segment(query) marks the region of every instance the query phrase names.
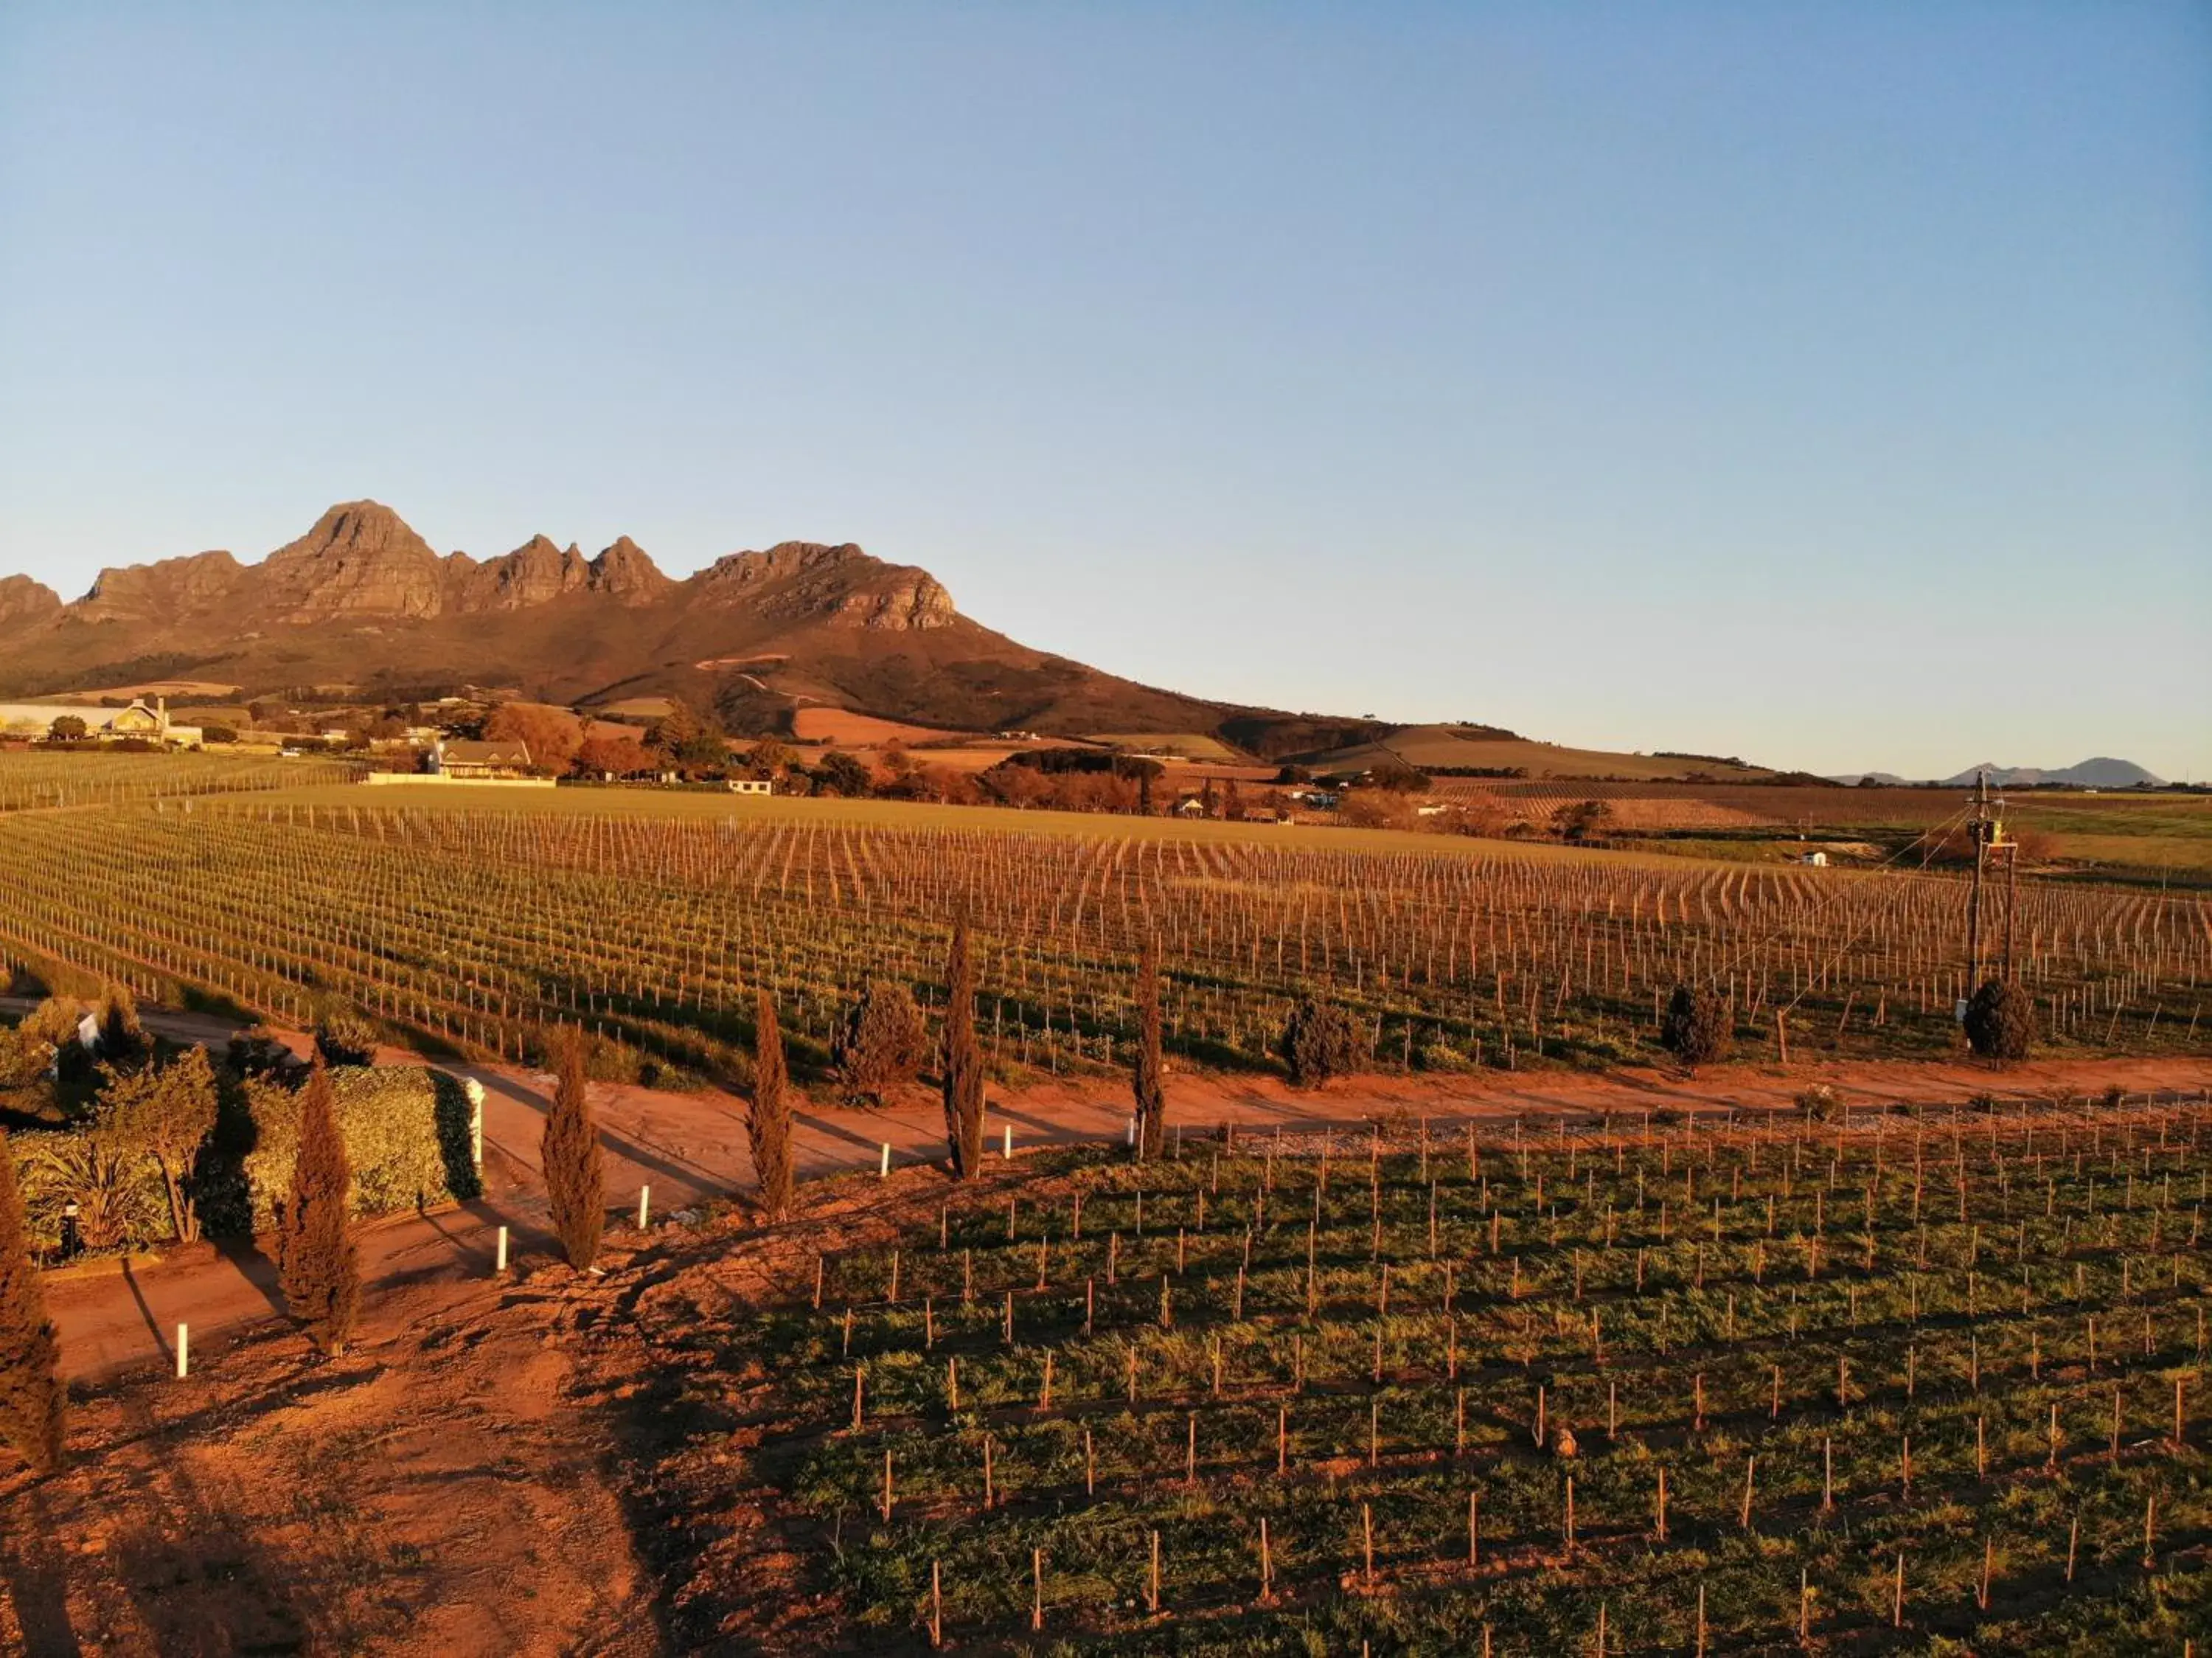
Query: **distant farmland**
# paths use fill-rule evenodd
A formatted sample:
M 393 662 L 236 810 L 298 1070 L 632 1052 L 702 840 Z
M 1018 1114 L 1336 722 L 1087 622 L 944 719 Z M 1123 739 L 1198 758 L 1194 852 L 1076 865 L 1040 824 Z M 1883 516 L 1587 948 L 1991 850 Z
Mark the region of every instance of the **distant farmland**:
M 572 1021 L 683 1065 L 736 1065 L 756 988 L 773 989 L 801 1044 L 818 1045 L 868 978 L 899 978 L 936 997 L 950 920 L 964 911 L 978 930 L 987 1040 L 1004 1064 L 1054 1068 L 1120 1063 L 1135 1029 L 1131 976 L 1147 936 L 1163 946 L 1170 1045 L 1226 1067 L 1267 1065 L 1297 999 L 1317 995 L 1355 1009 L 1382 1064 L 1446 1068 L 1608 1064 L 1653 1057 L 1657 1008 L 1675 984 L 1709 981 L 1724 991 L 1741 1049 L 1905 1056 L 1951 1051 L 1953 1001 L 1966 993 L 1962 880 L 1953 875 L 1759 869 L 1436 837 L 829 802 L 734 803 L 726 796 L 552 790 L 514 805 L 417 803 L 329 789 L 311 797 L 178 802 L 0 818 L 0 944 L 18 961 L 120 978 L 155 997 L 212 996 L 289 1020 L 347 1002 L 398 1032 L 507 1057 L 531 1051 L 545 1023 Z M 2014 927 L 2021 975 L 2058 1051 L 2179 1050 L 2195 1043 L 2212 945 L 2201 899 L 2028 881 Z

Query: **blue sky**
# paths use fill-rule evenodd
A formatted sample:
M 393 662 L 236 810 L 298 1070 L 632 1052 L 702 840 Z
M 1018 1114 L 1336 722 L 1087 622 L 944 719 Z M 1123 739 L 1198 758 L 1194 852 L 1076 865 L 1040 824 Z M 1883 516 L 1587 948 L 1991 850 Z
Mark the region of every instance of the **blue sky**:
M 76 594 L 100 568 L 218 546 L 258 558 L 341 498 L 386 500 L 439 547 L 493 555 L 540 531 L 592 550 L 628 532 L 672 571 L 784 538 L 848 539 L 937 572 L 969 613 L 1021 639 L 1156 684 L 1299 709 L 1484 720 L 1572 744 L 1739 753 L 1774 764 L 1923 772 L 2124 754 L 2167 775 L 2212 776 L 2212 7 L 2149 3 L 1796 3 L 1695 5 L 11 5 L 0 12 L 0 564 Z

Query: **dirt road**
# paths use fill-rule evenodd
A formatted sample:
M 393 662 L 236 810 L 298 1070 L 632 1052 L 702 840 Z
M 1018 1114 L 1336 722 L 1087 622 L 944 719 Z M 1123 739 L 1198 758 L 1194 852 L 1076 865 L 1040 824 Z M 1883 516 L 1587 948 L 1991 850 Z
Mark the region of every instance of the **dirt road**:
M 2042 1063 L 1996 1074 L 1972 1064 L 1712 1068 L 1692 1078 L 1640 1069 L 1607 1073 L 1488 1073 L 1464 1077 L 1375 1076 L 1316 1094 L 1297 1094 L 1276 1078 L 1171 1076 L 1170 1119 L 1193 1135 L 1232 1122 L 1243 1131 L 1358 1126 L 1376 1117 L 1504 1119 L 1522 1113 L 1639 1119 L 1644 1112 L 1713 1113 L 1786 1108 L 1811 1082 L 1827 1082 L 1851 1105 L 1960 1100 L 1992 1090 L 2011 1095 L 2096 1095 L 2109 1088 L 2193 1093 L 2212 1088 L 2212 1059 Z M 48 1304 L 62 1332 L 64 1369 L 81 1377 L 147 1362 L 173 1365 L 174 1326 L 187 1322 L 193 1351 L 206 1351 L 244 1327 L 283 1314 L 272 1262 L 252 1243 L 233 1240 L 149 1264 L 50 1279 Z M 497 1226 L 509 1226 L 512 1259 L 550 1251 L 538 1153 L 552 1079 L 514 1066 L 442 1066 L 483 1084 L 486 1196 L 454 1211 L 394 1219 L 363 1229 L 363 1277 L 371 1296 L 404 1285 L 480 1279 L 491 1270 Z M 640 1188 L 649 1186 L 655 1222 L 710 1198 L 741 1196 L 752 1182 L 742 1100 L 725 1093 L 669 1094 L 633 1086 L 594 1084 L 611 1210 L 634 1223 Z M 878 1167 L 887 1144 L 893 1167 L 939 1161 L 945 1146 L 942 1112 L 933 1096 L 921 1091 L 880 1112 L 802 1102 L 796 1112 L 795 1155 L 803 1176 Z M 1126 1132 L 1129 1098 L 1119 1080 L 1103 1076 L 991 1095 L 987 1120 L 989 1151 L 1000 1155 L 1010 1129 L 1016 1154 L 1041 1146 L 1119 1141 Z M 178 1039 L 219 1043 L 230 1029 L 207 1016 L 146 1010 L 146 1024 Z M 417 1056 L 388 1049 L 383 1063 L 424 1064 Z

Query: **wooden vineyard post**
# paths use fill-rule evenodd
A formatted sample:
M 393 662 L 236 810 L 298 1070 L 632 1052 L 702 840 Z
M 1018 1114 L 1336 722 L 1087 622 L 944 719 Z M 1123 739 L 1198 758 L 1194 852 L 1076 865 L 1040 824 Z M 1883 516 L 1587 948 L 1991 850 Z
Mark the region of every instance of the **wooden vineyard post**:
M 1801 1647 L 1809 1646 L 1811 1595 L 1808 1569 L 1801 1566 L 1801 1580 L 1798 1602 L 1797 1637 Z
M 1565 1503 L 1563 1535 L 1565 1547 L 1571 1551 L 1575 1544 L 1575 1519 L 1574 1487 L 1572 1475 L 1567 1475 L 1565 1484 Z
M 1824 1513 L 1832 1512 L 1834 1506 L 1832 1492 L 1832 1444 L 1831 1436 L 1823 1435 L 1823 1492 L 1820 1509 Z
M 1896 1557 L 1893 1598 L 1893 1627 L 1901 1629 L 1904 1625 L 1903 1613 L 1905 1590 L 1905 1554 L 1901 1550 Z
M 1279 1478 L 1287 1476 L 1287 1405 L 1279 1403 L 1277 1442 Z
M 1261 1596 L 1262 1602 L 1271 1602 L 1273 1599 L 1272 1588 L 1272 1562 L 1267 1518 L 1262 1516 L 1260 1521 Z
M 1753 1455 L 1747 1458 L 1745 1478 L 1740 1519 L 1741 1529 L 1750 1531 L 1754 1496 L 1754 1484 L 1756 1457 Z
M 1695 1620 L 1695 1658 L 1705 1658 L 1708 1649 L 1705 1587 L 1701 1581 L 1698 1587 Z
M 1479 1566 L 1479 1490 L 1471 1487 L 1468 1493 L 1468 1565 L 1472 1568 Z M 1487 1636 L 1486 1625 L 1486 1643 Z
M 1372 1518 L 1370 1506 L 1364 1502 L 1361 1506 L 1363 1529 L 1364 1562 L 1364 1576 L 1365 1583 L 1371 1588 L 1375 1581 Z
M 1149 1568 L 1146 1595 L 1147 1610 L 1156 1615 L 1160 1608 L 1160 1543 L 1158 1530 L 1152 1530 L 1149 1534 Z
M 1091 1429 L 1086 1428 L 1084 1433 L 1086 1496 L 1095 1496 L 1095 1459 Z
M 886 1448 L 884 1457 L 883 1493 L 881 1505 L 881 1516 L 887 1524 L 891 1519 L 894 1503 L 893 1468 L 893 1453 Z
M 1031 1627 L 1033 1631 L 1041 1631 L 1043 1626 L 1043 1616 L 1042 1580 L 1042 1548 L 1032 1548 L 1033 1582 L 1033 1601 Z
M 1993 1563 L 1993 1540 L 1985 1535 L 1984 1551 L 1977 1593 L 1977 1609 L 1985 1612 L 1989 1609 Z
M 987 1512 L 995 1506 L 993 1455 L 993 1438 L 988 1432 L 982 1441 L 984 1490 L 983 1496 L 983 1508 Z
M 1667 1519 L 1668 1491 L 1666 1470 L 1662 1463 L 1657 1469 L 1657 1482 L 1655 1503 L 1656 1539 L 1663 1545 L 1668 1536 Z
M 933 1558 L 932 1573 L 930 1633 L 933 1649 L 940 1649 L 943 1646 L 941 1579 L 939 1562 Z
M 1187 1418 L 1188 1435 L 1187 1439 L 1186 1483 L 1194 1487 L 1197 1484 L 1196 1465 L 1196 1416 L 1194 1412 L 1189 1412 Z
M 852 1429 L 857 1433 L 862 1429 L 864 1416 L 864 1386 L 865 1367 L 855 1366 L 852 1422 Z
M 2078 1551 L 2079 1519 L 2078 1514 L 2070 1521 L 2067 1553 L 2065 1580 L 2069 1584 L 2074 1581 Z

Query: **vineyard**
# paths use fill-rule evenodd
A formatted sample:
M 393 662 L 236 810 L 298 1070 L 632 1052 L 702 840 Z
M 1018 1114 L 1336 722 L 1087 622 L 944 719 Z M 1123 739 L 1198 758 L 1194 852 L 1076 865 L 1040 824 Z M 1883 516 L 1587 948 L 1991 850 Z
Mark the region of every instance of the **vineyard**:
M 712 1443 L 719 1411 L 773 1425 L 742 1456 L 775 1526 L 845 1631 L 899 1647 L 1016 1645 L 1037 1633 L 1101 1650 L 1249 1653 L 1911 1650 L 2172 1652 L 2208 1627 L 2203 1209 L 2212 1182 L 2201 1106 L 2138 1101 L 2089 1112 L 2010 1104 L 1856 1125 L 1612 1122 L 1503 1136 L 1462 1124 L 1182 1145 L 1175 1161 L 1143 1167 L 1073 1153 L 788 1272 L 763 1306 L 661 1308 L 648 1321 L 657 1353 Z
M 1133 972 L 1143 940 L 1161 942 L 1169 1045 L 1193 1058 L 1229 1066 L 1265 1065 L 1297 999 L 1322 994 L 1358 1011 L 1381 1064 L 1448 1070 L 1650 1058 L 1662 1001 L 1679 982 L 1713 983 L 1725 993 L 1739 1051 L 1912 1055 L 1952 1051 L 1954 1001 L 1966 995 L 1963 880 L 1948 875 L 1765 870 L 1522 850 L 1461 839 L 1431 851 L 1270 838 L 1122 833 L 1119 820 L 1063 818 L 1048 833 L 963 827 L 957 813 L 908 824 L 721 812 L 719 815 L 300 803 L 240 797 L 0 819 L 0 946 L 15 961 L 124 980 L 149 999 L 212 998 L 292 1021 L 344 1001 L 395 1031 L 490 1055 L 521 1056 L 549 1021 L 580 1022 L 637 1051 L 704 1071 L 738 1072 L 755 988 L 774 990 L 805 1058 L 870 977 L 904 978 L 933 999 L 951 917 L 967 913 L 977 934 L 984 1039 L 1001 1065 L 1115 1064 L 1133 1034 Z M 2051 1049 L 2082 1053 L 2191 1051 L 2212 956 L 2204 900 L 2026 882 L 2014 916 L 1990 909 L 1990 948 L 2008 935 Z
M 341 763 L 266 757 L 217 757 L 193 754 L 112 753 L 96 750 L 0 753 L 0 813 L 50 808 L 109 806 L 160 799 L 276 789 L 348 779 L 356 768 Z

